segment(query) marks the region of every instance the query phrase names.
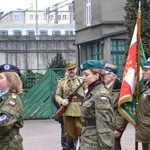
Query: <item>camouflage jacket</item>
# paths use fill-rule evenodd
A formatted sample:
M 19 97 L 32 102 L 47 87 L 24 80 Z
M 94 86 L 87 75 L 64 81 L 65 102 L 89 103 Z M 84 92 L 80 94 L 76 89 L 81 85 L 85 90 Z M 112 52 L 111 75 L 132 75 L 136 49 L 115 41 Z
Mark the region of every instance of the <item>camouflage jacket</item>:
M 19 128 L 23 127 L 23 109 L 22 104 L 18 95 L 17 95 L 14 93 L 8 92 L 1 97 L 0 98 L 0 144 L 0 149 L 13 150 L 22 150 L 22 138 L 19 133 Z
M 114 117 L 113 106 L 111 98 L 108 92 L 101 83 L 100 85 L 96 86 L 85 98 L 81 106 L 81 117 L 82 117 L 84 121 L 83 124 L 87 122 L 87 126 L 83 126 L 81 138 L 81 144 L 80 149 L 83 150 L 99 149 L 104 150 L 114 150 L 114 137 L 113 133 L 114 127 Z M 92 121 L 92 125 L 91 123 Z

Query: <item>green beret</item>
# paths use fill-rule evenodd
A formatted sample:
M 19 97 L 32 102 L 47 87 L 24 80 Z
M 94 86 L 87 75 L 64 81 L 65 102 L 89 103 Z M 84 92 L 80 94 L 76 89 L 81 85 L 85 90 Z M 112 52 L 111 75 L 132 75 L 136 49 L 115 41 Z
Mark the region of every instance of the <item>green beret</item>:
M 89 69 L 103 69 L 104 67 L 102 63 L 100 61 L 96 60 L 89 60 L 84 62 L 83 62 L 81 66 L 81 70 L 83 71 Z

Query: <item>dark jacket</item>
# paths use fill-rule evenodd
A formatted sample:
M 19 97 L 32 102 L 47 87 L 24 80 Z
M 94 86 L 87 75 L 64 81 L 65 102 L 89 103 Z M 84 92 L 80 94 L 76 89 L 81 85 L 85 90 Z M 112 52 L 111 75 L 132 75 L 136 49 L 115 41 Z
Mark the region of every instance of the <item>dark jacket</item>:
M 57 111 L 60 107 L 60 106 L 56 100 L 55 97 L 56 92 L 57 88 L 57 84 L 54 88 L 53 92 L 52 93 L 52 102 L 55 106 L 57 109 Z
M 142 91 L 139 97 L 138 107 L 137 120 L 136 139 L 136 141 L 139 142 L 146 143 L 150 144 L 150 82 L 149 82 Z

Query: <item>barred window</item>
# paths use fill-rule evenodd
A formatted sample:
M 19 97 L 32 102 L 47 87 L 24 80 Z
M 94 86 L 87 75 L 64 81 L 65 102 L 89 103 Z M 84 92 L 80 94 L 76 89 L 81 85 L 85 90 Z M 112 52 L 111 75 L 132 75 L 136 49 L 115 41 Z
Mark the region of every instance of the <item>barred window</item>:
M 124 76 L 123 75 L 124 67 L 125 60 L 125 56 L 126 46 L 127 48 L 126 40 L 124 39 L 115 39 L 111 40 L 111 61 L 114 65 L 118 66 L 119 70 L 118 68 L 117 75 L 120 77 Z
M 95 60 L 100 60 L 102 57 L 102 51 L 101 44 L 98 42 L 94 43 L 92 43 L 91 46 L 91 58 Z

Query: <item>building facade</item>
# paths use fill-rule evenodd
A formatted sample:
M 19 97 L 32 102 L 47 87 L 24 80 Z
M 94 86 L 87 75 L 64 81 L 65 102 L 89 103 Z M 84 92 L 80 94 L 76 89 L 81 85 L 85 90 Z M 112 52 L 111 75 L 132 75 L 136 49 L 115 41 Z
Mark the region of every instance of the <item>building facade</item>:
M 99 60 L 104 59 L 113 64 L 119 66 L 118 76 L 122 76 L 123 70 L 123 64 L 125 60 L 124 53 L 127 47 L 126 48 L 127 31 L 124 25 L 124 19 L 125 13 L 124 8 L 126 1 L 127 0 L 121 0 L 123 1 L 117 0 L 83 0 L 76 0 L 75 3 L 75 25 L 76 39 L 76 43 L 78 50 L 78 64 L 80 64 L 84 61 L 90 59 L 94 59 Z
M 46 10 L 44 11 L 40 10 L 37 12 L 38 24 L 55 24 L 53 23 L 62 24 L 66 24 L 75 23 L 73 17 L 73 12 L 68 10 L 54 11 L 50 12 L 46 12 Z M 6 24 L 4 25 L 15 24 L 35 24 L 36 22 L 36 11 L 34 10 L 13 10 L 15 11 L 11 11 L 1 16 L 0 20 L 0 24 Z

